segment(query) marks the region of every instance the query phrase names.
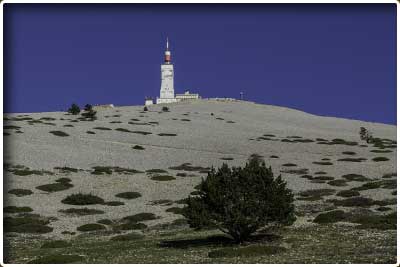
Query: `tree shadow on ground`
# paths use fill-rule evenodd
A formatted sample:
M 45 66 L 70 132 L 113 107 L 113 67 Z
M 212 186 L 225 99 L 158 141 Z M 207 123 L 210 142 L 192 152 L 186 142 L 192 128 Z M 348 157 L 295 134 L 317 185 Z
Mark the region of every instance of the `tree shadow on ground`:
M 191 239 L 173 240 L 160 241 L 159 247 L 168 248 L 175 248 L 184 249 L 196 247 L 211 246 L 231 246 L 237 244 L 233 239 L 228 236 L 224 235 L 214 235 L 208 237 Z M 278 235 L 261 233 L 260 234 L 252 235 L 249 239 L 245 244 L 258 243 L 271 242 L 277 240 L 282 237 Z

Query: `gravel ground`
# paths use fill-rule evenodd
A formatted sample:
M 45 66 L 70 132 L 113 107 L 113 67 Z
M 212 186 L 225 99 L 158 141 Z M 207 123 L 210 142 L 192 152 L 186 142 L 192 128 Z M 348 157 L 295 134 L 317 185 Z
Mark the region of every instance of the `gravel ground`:
M 152 106 L 144 114 L 142 106 L 117 107 L 98 111 L 98 119 L 92 122 L 86 121 L 71 122 L 79 117 L 60 112 L 20 114 L 4 114 L 8 118 L 29 118 L 37 119 L 50 117 L 56 120 L 40 120 L 54 125 L 39 123 L 30 125 L 28 120 L 21 121 L 7 120 L 4 125 L 18 125 L 23 133 L 17 133 L 15 129 L 4 129 L 10 135 L 4 137 L 5 147 L 4 161 L 9 164 L 25 166 L 35 170 L 48 170 L 55 174 L 19 176 L 9 172 L 5 172 L 4 205 L 27 206 L 32 207 L 33 213 L 59 218 L 51 224 L 55 231 L 46 235 L 60 237 L 62 231 L 76 231 L 76 227 L 86 223 L 93 223 L 100 219 L 116 219 L 142 212 L 152 212 L 161 218 L 146 222 L 149 226 L 172 221 L 180 216 L 164 211 L 171 206 L 150 205 L 150 201 L 162 199 L 177 200 L 187 197 L 205 174 L 197 172 L 186 172 L 193 177 L 177 177 L 176 173 L 184 171 L 169 170 L 170 167 L 190 162 L 193 166 L 218 167 L 225 161 L 230 165 L 242 165 L 253 152 L 262 155 L 277 175 L 281 170 L 308 168 L 310 175 L 321 170 L 338 179 L 344 174 L 355 173 L 371 178 L 380 178 L 383 174 L 396 172 L 396 147 L 389 153 L 372 153 L 372 144 L 367 147 L 340 145 L 321 145 L 316 142 L 304 143 L 292 143 L 279 141 L 289 136 L 298 136 L 309 139 L 323 138 L 328 140 L 339 138 L 364 144 L 359 137 L 360 126 L 367 128 L 376 137 L 396 140 L 396 127 L 384 124 L 317 116 L 287 108 L 257 104 L 243 101 L 227 102 L 211 100 L 200 100 L 195 102 L 168 104 L 171 112 L 161 112 L 161 105 Z M 105 214 L 74 217 L 58 212 L 62 209 L 81 207 L 62 204 L 61 200 L 68 195 L 79 192 L 96 194 L 107 201 L 123 201 L 126 205 L 118 206 L 91 205 L 87 207 L 103 210 Z M 90 173 L 94 166 L 116 166 L 144 171 L 150 169 L 164 169 L 177 179 L 172 181 L 154 181 L 146 173 L 130 174 L 94 175 Z M 282 173 L 290 188 L 296 192 L 316 188 L 331 188 L 339 190 L 360 186 L 360 182 L 349 182 L 347 187 L 332 187 L 326 184 L 313 183 L 297 174 Z M 73 188 L 48 194 L 35 188 L 40 185 L 51 183 L 62 176 L 72 179 Z M 392 198 L 391 189 L 373 189 L 360 192 L 362 196 L 367 196 L 377 200 Z M 130 200 L 114 197 L 118 192 L 139 191 L 143 197 Z M 11 189 L 32 189 L 33 194 L 20 197 L 6 193 Z M 62 173 L 53 168 L 66 166 L 81 169 L 76 173 Z M 344 162 L 336 160 L 349 157 L 366 158 L 364 162 Z M 152 132 L 148 135 L 117 131 L 116 127 L 134 131 Z M 265 134 L 272 134 L 276 140 L 255 140 Z M 329 158 L 333 165 L 315 165 L 324 158 Z M 55 136 L 49 131 L 62 131 L 70 135 L 65 137 Z M 388 157 L 389 161 L 375 162 L 371 159 L 378 156 Z M 343 155 L 344 150 L 355 152 L 355 156 Z M 142 145 L 146 150 L 131 149 L 135 145 Z M 283 167 L 284 163 L 295 163 L 296 167 Z M 159 136 L 160 133 L 176 134 L 176 136 Z M 304 218 L 298 220 L 297 224 L 308 223 Z M 113 130 L 100 130 L 95 127 L 106 127 Z M 147 123 L 145 126 L 127 123 Z M 270 159 L 271 154 L 280 157 Z M 228 161 L 220 158 L 234 158 Z M 91 130 L 96 134 L 87 134 Z

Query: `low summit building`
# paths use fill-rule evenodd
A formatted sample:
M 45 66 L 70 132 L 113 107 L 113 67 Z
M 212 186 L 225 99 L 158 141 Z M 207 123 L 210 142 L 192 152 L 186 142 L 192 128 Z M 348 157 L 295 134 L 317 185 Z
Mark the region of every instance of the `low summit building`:
M 193 100 L 202 98 L 197 94 L 191 93 L 187 91 L 183 94 L 178 94 L 177 93 L 175 97 L 174 88 L 174 70 L 173 65 L 171 62 L 171 52 L 169 49 L 169 42 L 167 37 L 166 50 L 164 56 L 164 62 L 161 66 L 161 80 L 160 97 L 157 97 L 156 104 L 173 103 L 185 100 Z M 153 104 L 153 100 L 146 97 L 145 101 L 145 105 L 148 106 Z

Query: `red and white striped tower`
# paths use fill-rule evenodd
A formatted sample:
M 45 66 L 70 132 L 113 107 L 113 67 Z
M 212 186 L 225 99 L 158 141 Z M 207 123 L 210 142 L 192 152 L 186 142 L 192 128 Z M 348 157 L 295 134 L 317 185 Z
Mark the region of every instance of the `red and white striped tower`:
M 169 43 L 168 38 L 167 36 L 166 48 L 164 60 L 165 64 L 170 64 L 171 62 L 171 52 L 169 50 Z

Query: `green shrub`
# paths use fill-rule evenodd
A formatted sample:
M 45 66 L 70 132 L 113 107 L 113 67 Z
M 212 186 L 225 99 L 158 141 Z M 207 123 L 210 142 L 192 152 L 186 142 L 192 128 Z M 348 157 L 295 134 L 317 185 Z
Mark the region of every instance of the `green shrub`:
M 27 167 L 24 167 L 20 168 L 16 168 L 9 170 L 14 174 L 20 176 L 36 175 L 40 175 L 41 176 L 45 174 L 51 175 L 55 174 L 53 173 L 48 171 L 42 170 L 32 170 Z
M 13 189 L 8 191 L 9 194 L 13 194 L 19 197 L 25 196 L 27 195 L 31 195 L 33 192 L 31 190 L 27 189 Z
M 133 199 L 141 197 L 141 194 L 137 192 L 122 192 L 124 193 L 119 193 L 115 195 L 116 197 L 120 198 L 129 199 Z
M 390 150 L 372 150 L 369 152 L 376 153 L 390 153 L 394 151 Z
M 291 163 L 288 163 L 281 165 L 287 167 L 293 167 L 298 165 L 296 164 Z
M 144 135 L 148 135 L 153 134 L 151 132 L 141 131 L 131 131 L 131 133 L 134 133 Z
M 320 165 L 333 165 L 333 163 L 325 161 L 321 161 L 323 162 L 312 162 L 313 164 Z
M 223 164 L 218 170 L 212 169 L 208 174 L 206 179 L 202 181 L 200 188 L 201 196 L 189 197 L 187 203 L 188 205 L 183 214 L 188 220 L 190 227 L 194 228 L 215 227 L 231 235 L 236 241 L 240 243 L 248 239 L 250 235 L 259 229 L 267 227 L 271 224 L 278 225 L 290 225 L 295 221 L 293 200 L 294 202 L 292 191 L 286 188 L 286 183 L 282 180 L 281 176 L 274 178 L 271 168 L 267 168 L 264 161 L 258 158 L 254 157 L 249 159 L 244 168 L 240 167 L 229 168 L 227 164 Z
M 343 159 L 339 159 L 336 161 L 349 162 L 362 162 L 367 160 L 364 158 L 341 158 Z
M 360 196 L 360 193 L 358 191 L 352 190 L 344 190 L 339 192 L 335 195 L 342 197 L 351 197 Z
M 64 178 L 60 178 L 56 180 L 56 182 L 61 183 L 67 184 L 71 182 L 72 180 L 69 178 L 68 178 L 62 177 Z
M 107 228 L 104 225 L 93 223 L 89 224 L 87 224 L 77 227 L 77 230 L 82 232 L 95 231 L 104 230 Z
M 303 191 L 298 194 L 302 197 L 297 199 L 300 200 L 312 200 L 310 201 L 318 200 L 322 199 L 323 196 L 327 196 L 331 195 L 335 193 L 335 190 L 331 189 L 312 189 L 304 191 Z
M 52 240 L 54 241 L 49 241 L 42 244 L 41 248 L 60 248 L 71 247 L 71 243 L 68 242 L 64 240 Z
M 391 208 L 383 206 L 379 207 L 375 210 L 383 212 L 387 211 L 392 210 Z
M 330 176 L 315 176 L 310 180 L 316 180 L 329 181 L 334 180 L 334 177 Z
M 167 209 L 166 208 L 166 212 L 170 212 L 175 214 L 179 214 L 182 215 L 184 211 L 184 209 L 182 208 L 176 207 L 172 207 Z
M 103 204 L 104 202 L 105 201 L 101 198 L 97 196 L 90 194 L 85 194 L 80 193 L 76 194 L 73 194 L 68 196 L 64 199 L 61 202 L 65 204 L 74 205 L 86 205 L 99 204 Z
M 58 182 L 58 183 L 47 184 L 38 186 L 36 188 L 42 191 L 49 192 L 56 192 L 65 190 L 69 189 L 73 187 L 73 185 L 68 183 L 62 183 Z
M 196 166 L 192 166 L 191 163 L 184 163 L 178 166 L 170 167 L 169 168 L 169 169 L 174 170 L 186 171 L 190 171 L 195 172 L 193 171 L 202 172 L 207 172 L 211 169 L 207 167 Z
M 358 174 L 345 174 L 347 175 L 343 175 L 342 177 L 349 181 L 355 181 L 359 182 L 368 181 L 371 179 L 365 177 L 365 176 Z
M 342 153 L 342 154 L 347 155 L 356 155 L 356 152 L 349 151 L 345 151 L 343 152 Z
M 168 181 L 175 180 L 176 178 L 172 176 L 168 175 L 159 175 L 151 177 L 152 180 L 159 181 Z
M 133 215 L 124 217 L 123 220 L 126 220 L 132 222 L 139 222 L 143 221 L 154 220 L 158 218 L 152 213 L 140 213 Z
M 132 132 L 130 130 L 122 128 L 117 128 L 114 130 L 122 132 L 129 132 L 127 133 Z
M 145 171 L 147 172 L 145 173 L 167 173 L 167 171 L 162 169 L 150 169 Z
M 69 136 L 70 135 L 66 133 L 61 131 L 51 131 L 49 132 L 56 136 L 63 137 Z
M 73 208 L 68 208 L 70 209 L 60 210 L 58 211 L 63 213 L 75 215 L 81 216 L 88 215 L 100 214 L 104 214 L 104 211 L 95 209 L 83 208 L 79 209 Z
M 124 205 L 124 202 L 118 201 L 108 201 L 110 202 L 105 202 L 104 205 L 111 206 L 119 206 Z
M 143 172 L 133 169 L 119 167 L 101 166 L 97 166 L 93 167 L 94 170 L 90 173 L 96 175 L 111 174 L 114 172 L 121 174 L 134 174 L 141 173 Z
M 10 125 L 7 125 L 3 126 L 4 131 L 5 130 L 7 130 L 12 129 L 10 130 L 15 129 L 20 129 L 21 127 L 20 126 Z
M 384 161 L 388 161 L 391 159 L 384 157 L 376 157 L 372 159 L 373 161 L 378 162 Z
M 150 202 L 151 205 L 163 205 L 168 206 L 173 204 L 173 201 L 168 199 L 161 199 L 159 200 L 155 200 Z
M 5 217 L 4 220 L 4 231 L 6 232 L 29 233 L 36 233 L 41 234 L 48 233 L 53 231 L 53 228 L 46 225 L 50 222 L 49 221 L 45 219 L 37 217 Z
M 33 210 L 32 208 L 25 206 L 21 207 L 13 206 L 7 206 L 3 208 L 3 212 L 6 213 L 19 213 L 32 212 Z
M 157 135 L 162 136 L 177 136 L 177 134 L 169 133 L 160 133 Z
M 379 182 L 368 182 L 366 183 L 365 183 L 359 187 L 355 187 L 350 190 L 360 191 L 372 189 L 380 188 L 382 184 Z
M 143 239 L 144 237 L 144 235 L 136 233 L 132 233 L 128 234 L 115 236 L 110 239 L 112 241 L 129 241 Z
M 230 157 L 223 157 L 219 159 L 229 161 L 234 160 L 234 158 Z
M 322 224 L 329 223 L 333 223 L 337 222 L 342 221 L 346 218 L 346 215 L 344 211 L 340 210 L 334 210 L 328 212 L 319 214 L 313 221 L 315 223 Z
M 351 222 L 361 224 L 356 228 L 365 229 L 369 229 L 390 230 L 396 230 L 397 226 L 397 215 L 396 211 L 386 215 L 369 215 L 353 216 L 348 219 Z
M 92 129 L 103 130 L 113 130 L 111 128 L 103 127 L 95 127 Z
M 68 113 L 73 114 L 71 115 L 76 115 L 80 113 L 80 109 L 79 106 L 74 103 L 73 103 L 69 109 L 68 108 Z
M 216 250 L 212 251 L 208 253 L 208 257 L 213 258 L 233 258 L 242 257 L 240 258 L 249 257 L 266 256 L 271 255 L 275 255 L 280 253 L 286 251 L 286 248 L 278 246 L 266 245 L 250 245 L 252 246 L 242 247 L 229 247 Z

